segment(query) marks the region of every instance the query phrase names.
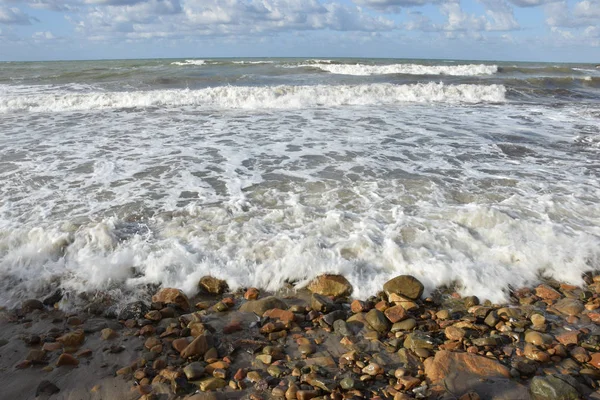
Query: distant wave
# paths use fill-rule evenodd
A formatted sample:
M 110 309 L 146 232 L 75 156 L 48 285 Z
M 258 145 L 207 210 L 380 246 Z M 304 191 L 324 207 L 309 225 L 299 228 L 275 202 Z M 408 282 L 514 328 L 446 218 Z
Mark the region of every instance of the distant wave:
M 171 65 L 188 66 L 198 66 L 206 64 L 206 61 L 204 60 L 186 60 L 183 62 L 175 62 L 171 63 Z
M 234 61 L 231 63 L 236 64 L 273 64 L 274 62 L 275 61 L 263 60 L 252 61 L 246 60 L 243 60 L 239 61 Z
M 0 112 L 26 111 L 39 112 L 52 112 L 117 108 L 134 108 L 184 106 L 196 106 L 210 108 L 262 109 L 266 108 L 281 109 L 323 106 L 392 104 L 407 102 L 438 102 L 457 103 L 504 102 L 506 90 L 503 85 L 446 85 L 442 83 L 428 83 L 426 84 L 398 85 L 388 84 L 352 85 L 280 86 L 258 87 L 225 86 L 195 90 L 183 89 L 145 91 L 70 93 L 65 92 L 21 95 L 0 98 Z
M 396 74 L 419 75 L 447 75 L 462 76 L 491 75 L 498 72 L 498 66 L 494 65 L 486 65 L 482 64 L 478 65 L 472 64 L 465 65 L 437 66 L 414 64 L 371 65 L 357 64 L 342 64 L 320 63 L 307 63 L 299 66 L 308 66 L 320 69 L 324 71 L 336 74 L 361 76 L 368 75 Z

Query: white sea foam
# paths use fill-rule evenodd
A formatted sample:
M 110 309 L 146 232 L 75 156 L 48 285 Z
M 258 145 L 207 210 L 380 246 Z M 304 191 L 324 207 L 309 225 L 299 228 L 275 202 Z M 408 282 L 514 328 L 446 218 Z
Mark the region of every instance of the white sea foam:
M 275 290 L 294 280 L 299 288 L 319 273 L 343 273 L 353 283 L 357 298 L 375 294 L 386 279 L 399 274 L 413 274 L 423 281 L 428 291 L 441 284 L 459 283 L 461 292 L 496 301 L 507 299 L 504 289 L 536 281 L 540 273 L 577 285 L 583 272 L 600 266 L 600 188 L 591 161 L 596 149 L 578 137 L 582 124 L 591 126 L 598 120 L 596 114 L 582 114 L 581 108 L 559 109 L 508 103 L 498 106 L 475 107 L 463 103 L 439 105 L 406 103 L 400 107 L 304 108 L 249 112 L 242 110 L 202 113 L 194 109 L 164 109 L 132 114 L 126 110 L 106 113 L 55 113 L 50 117 L 30 118 L 18 113 L 2 115 L 4 139 L 0 155 L 0 303 L 6 304 L 53 290 L 57 285 L 73 293 L 98 290 L 124 301 L 131 295 L 140 295 L 148 283 L 179 287 L 193 295 L 199 277 L 210 274 L 227 280 L 233 288 L 251 286 Z
M 114 108 L 165 107 L 176 106 L 194 106 L 210 108 L 243 109 L 281 109 L 323 106 L 363 105 L 392 104 L 410 102 L 476 103 L 483 102 L 505 102 L 505 88 L 501 85 L 446 85 L 442 83 L 428 83 L 426 84 L 400 85 L 387 84 L 351 85 L 280 86 L 254 87 L 226 86 L 193 90 L 163 90 L 147 91 L 78 93 L 62 92 L 47 94 L 16 95 L 0 98 L 0 112 L 24 111 L 39 112 L 52 112 Z
M 233 61 L 234 64 L 258 64 L 256 65 L 265 64 L 273 64 L 274 62 L 275 61 L 265 60 L 260 60 L 252 61 L 246 60 L 242 60 L 240 61 Z
M 420 75 L 444 75 L 465 76 L 488 75 L 495 74 L 498 70 L 497 65 L 486 65 L 482 64 L 478 65 L 473 64 L 463 65 L 454 65 L 450 66 L 446 65 L 438 66 L 431 65 L 409 64 L 375 65 L 353 64 L 340 64 L 312 63 L 305 66 L 316 67 L 328 72 L 336 74 L 351 75 L 356 75 L 360 76 L 365 75 L 397 74 Z
M 195 60 L 191 59 L 193 60 L 186 60 L 182 62 L 176 61 L 178 62 L 172 62 L 171 65 L 186 66 L 201 66 L 206 64 L 206 61 L 204 60 Z

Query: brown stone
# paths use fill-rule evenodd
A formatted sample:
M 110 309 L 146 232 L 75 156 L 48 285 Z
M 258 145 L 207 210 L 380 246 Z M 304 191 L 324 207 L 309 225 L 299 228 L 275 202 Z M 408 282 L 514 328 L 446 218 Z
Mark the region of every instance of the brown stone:
M 270 296 L 258 300 L 254 300 L 248 301 L 241 306 L 239 310 L 243 312 L 252 312 L 260 316 L 262 316 L 267 310 L 275 308 L 286 309 L 287 305 L 280 299 L 274 296 Z
M 400 305 L 398 305 L 388 308 L 384 311 L 385 316 L 389 319 L 391 323 L 395 323 L 401 321 L 405 319 L 409 316 L 404 308 Z
M 212 294 L 216 295 L 224 293 L 228 288 L 226 281 L 218 279 L 214 277 L 210 276 L 203 276 L 200 280 L 198 285 L 201 291 L 206 292 L 204 293 Z
M 394 278 L 388 281 L 384 284 L 383 289 L 388 296 L 393 293 L 406 297 L 411 300 L 415 300 L 420 298 L 423 292 L 424 288 L 422 284 L 419 280 L 412 276 L 408 275 L 402 275 Z
M 591 356 L 589 363 L 589 364 L 598 369 L 600 369 L 600 353 L 596 352 L 598 353 L 592 353 Z
M 299 390 L 296 392 L 296 396 L 297 400 L 309 400 L 319 396 L 319 391 L 315 390 Z
M 156 294 L 152 298 L 152 302 L 160 302 L 166 304 L 175 304 L 184 311 L 188 311 L 190 308 L 190 304 L 189 300 L 185 294 L 181 290 L 173 288 L 163 288 Z
M 187 338 L 179 338 L 174 340 L 171 344 L 174 350 L 180 353 L 189 345 L 189 342 Z
M 560 298 L 561 294 L 557 291 L 550 287 L 544 284 L 540 284 L 535 290 L 536 296 L 540 297 L 541 299 L 548 300 L 556 300 Z
M 575 316 L 581 313 L 584 309 L 583 304 L 579 300 L 573 299 L 565 298 L 558 301 L 554 306 L 558 311 L 566 315 Z
M 459 328 L 452 326 L 447 326 L 444 331 L 445 335 L 449 340 L 458 341 L 462 340 L 464 337 L 466 333 L 464 329 Z
M 273 309 L 267 310 L 263 315 L 264 317 L 268 317 L 270 318 L 279 320 L 283 322 L 290 322 L 294 321 L 295 317 L 293 313 L 290 311 L 275 308 Z
M 158 310 L 152 310 L 145 314 L 145 318 L 152 321 L 160 321 L 163 317 L 162 313 Z
M 104 340 L 108 340 L 116 338 L 119 335 L 113 329 L 109 328 L 104 328 L 106 329 L 102 329 L 101 334 L 101 338 Z
M 159 338 L 155 337 L 150 337 L 145 341 L 144 346 L 148 349 L 150 349 L 156 346 L 161 344 L 161 342 Z
M 581 363 L 584 363 L 590 361 L 590 357 L 588 351 L 581 347 L 574 347 L 570 352 L 571 357 L 572 357 Z
M 67 353 L 62 353 L 59 357 L 56 363 L 57 368 L 58 367 L 63 366 L 76 366 L 80 363 L 79 362 L 76 358 L 71 355 Z
M 351 304 L 351 311 L 354 313 L 358 313 L 362 312 L 367 311 L 367 308 L 366 303 L 360 300 L 354 300 Z
M 570 332 L 566 332 L 555 336 L 558 341 L 562 344 L 566 346 L 572 344 L 576 345 L 578 344 L 579 336 L 579 331 L 572 331 Z
M 256 288 L 249 288 L 244 294 L 244 298 L 247 300 L 254 300 L 258 299 L 260 291 Z
M 56 339 L 57 341 L 62 343 L 66 347 L 74 348 L 78 347 L 83 343 L 85 339 L 85 335 L 83 330 L 75 330 L 77 331 L 70 332 L 63 335 Z
M 42 350 L 46 352 L 51 352 L 56 351 L 62 349 L 62 343 L 58 342 L 47 342 L 49 343 L 44 343 Z
M 426 359 L 424 363 L 425 371 L 428 380 L 435 386 L 436 391 L 445 390 L 445 385 L 456 384 L 461 385 L 470 381 L 475 377 L 476 382 L 482 379 L 510 379 L 510 369 L 495 361 L 478 355 L 467 353 L 458 353 L 441 350 L 436 353 L 435 357 Z
M 326 296 L 339 297 L 344 297 L 349 296 L 352 292 L 352 287 L 346 278 L 340 275 L 324 274 L 317 277 L 311 281 L 307 287 L 309 291 Z
M 202 357 L 211 346 L 209 342 L 210 338 L 208 335 L 204 334 L 197 337 L 180 353 L 181 357 L 185 359 L 190 358 L 195 358 Z
M 239 321 L 232 321 L 223 327 L 223 333 L 226 334 L 230 334 L 236 332 L 244 330 Z

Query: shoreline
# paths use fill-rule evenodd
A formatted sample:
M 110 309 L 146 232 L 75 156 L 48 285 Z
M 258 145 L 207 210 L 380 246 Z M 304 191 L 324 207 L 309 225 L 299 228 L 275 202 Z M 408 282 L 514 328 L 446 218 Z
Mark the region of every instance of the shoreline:
M 423 299 L 423 286 L 415 277 L 401 276 L 386 282 L 378 296 L 362 300 L 348 300 L 353 287 L 340 275 L 320 275 L 304 289 L 271 295 L 252 288 L 229 293 L 226 282 L 207 276 L 199 281 L 199 295 L 191 299 L 178 289 L 164 288 L 145 301 L 131 303 L 120 309 L 118 318 L 54 309 L 60 295 L 43 302 L 33 299 L 24 301 L 20 308 L 0 311 L 0 384 L 7 399 L 49 398 L 56 399 L 261 399 L 387 399 L 402 400 L 416 398 L 476 400 L 480 399 L 600 399 L 600 276 L 584 275 L 585 286 L 578 287 L 554 281 L 512 291 L 510 301 L 497 305 L 441 290 Z

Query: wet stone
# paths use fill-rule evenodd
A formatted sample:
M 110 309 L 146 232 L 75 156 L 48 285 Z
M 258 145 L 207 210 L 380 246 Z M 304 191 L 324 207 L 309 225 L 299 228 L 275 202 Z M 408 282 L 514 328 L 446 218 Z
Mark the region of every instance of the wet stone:
M 415 319 L 411 318 L 408 319 L 394 324 L 393 325 L 391 329 L 392 332 L 405 331 L 409 331 L 415 328 L 417 324 Z
M 371 309 L 366 315 L 366 320 L 371 327 L 375 330 L 380 333 L 384 333 L 390 330 L 391 325 L 389 321 L 384 314 L 380 311 L 376 309 Z
M 192 381 L 201 378 L 204 373 L 205 370 L 202 364 L 198 362 L 192 362 L 184 367 L 183 372 L 186 376 L 188 380 Z
M 333 324 L 334 332 L 340 335 L 345 336 L 352 336 L 352 333 L 349 328 L 346 322 L 346 321 L 339 319 L 341 320 L 336 320 Z

